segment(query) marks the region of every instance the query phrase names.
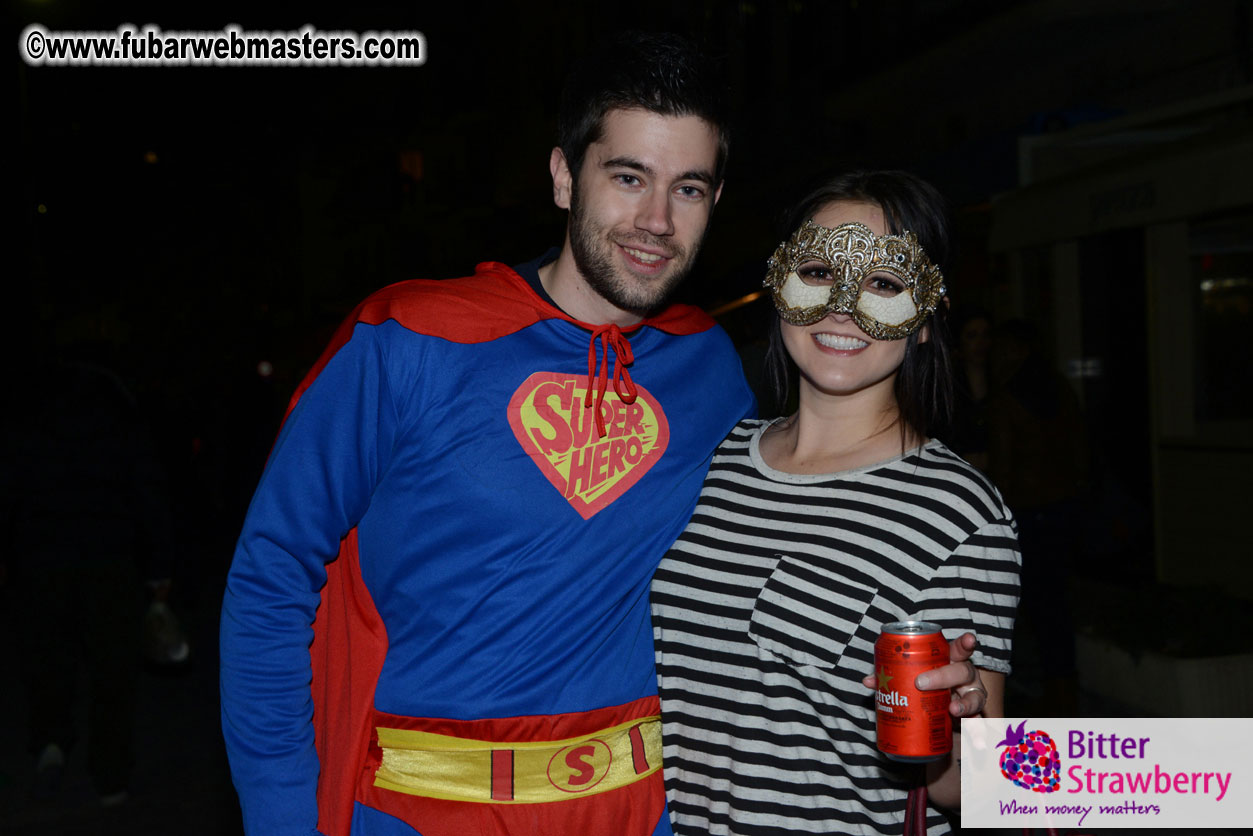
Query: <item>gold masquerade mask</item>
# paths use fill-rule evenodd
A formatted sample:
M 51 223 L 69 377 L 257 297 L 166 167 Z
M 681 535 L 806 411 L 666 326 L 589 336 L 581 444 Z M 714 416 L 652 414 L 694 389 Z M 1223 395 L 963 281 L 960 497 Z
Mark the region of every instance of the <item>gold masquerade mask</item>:
M 808 219 L 787 241 L 781 243 L 767 263 L 768 270 L 764 285 L 772 289 L 775 306 L 784 320 L 795 325 L 809 325 L 833 313 L 847 314 L 868 335 L 877 340 L 903 339 L 919 329 L 929 318 L 946 292 L 940 270 L 932 263 L 911 231 L 898 235 L 876 236 L 864 223 L 847 223 L 830 230 Z

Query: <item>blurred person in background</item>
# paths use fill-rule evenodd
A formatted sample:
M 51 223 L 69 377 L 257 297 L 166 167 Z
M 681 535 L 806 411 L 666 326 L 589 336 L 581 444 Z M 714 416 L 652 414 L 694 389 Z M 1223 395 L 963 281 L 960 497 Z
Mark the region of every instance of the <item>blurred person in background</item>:
M 1045 702 L 1036 713 L 1074 717 L 1078 709 L 1074 630 L 1067 585 L 1083 529 L 1083 497 L 1087 483 L 1090 451 L 1079 401 L 1069 383 L 1048 362 L 1037 327 L 1024 319 L 1004 321 L 993 333 L 993 373 L 997 383 L 987 402 L 989 473 L 1004 494 L 1018 522 L 1023 562 L 1022 626 L 1031 633 L 1043 676 L 1039 695 Z
M 90 342 L 57 349 L 50 359 L 31 353 L 28 364 L 14 369 L 13 390 L 18 394 L 4 419 L 3 494 L 7 533 L 7 593 L 22 662 L 20 678 L 27 688 L 29 747 L 36 760 L 35 795 L 48 800 L 59 794 L 68 756 L 84 730 L 88 739 L 87 768 L 100 802 L 109 807 L 126 802 L 135 755 L 133 743 L 137 678 L 141 664 L 146 580 L 149 600 L 163 601 L 169 594 L 172 556 L 172 524 L 164 476 L 146 425 L 131 394 L 117 373 L 103 365 L 109 346 Z M 77 700 L 87 700 L 87 729 L 76 729 Z M 87 693 L 78 690 L 80 666 L 86 670 Z

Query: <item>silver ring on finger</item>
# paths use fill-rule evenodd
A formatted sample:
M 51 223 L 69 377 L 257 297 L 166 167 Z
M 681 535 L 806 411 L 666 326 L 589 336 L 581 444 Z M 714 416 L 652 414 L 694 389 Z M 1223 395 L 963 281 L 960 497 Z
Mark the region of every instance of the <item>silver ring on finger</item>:
M 976 683 L 960 687 L 955 690 L 959 698 L 971 693 L 976 692 L 982 693 L 985 703 L 988 698 L 988 693 L 985 687 L 981 683 L 977 682 Z

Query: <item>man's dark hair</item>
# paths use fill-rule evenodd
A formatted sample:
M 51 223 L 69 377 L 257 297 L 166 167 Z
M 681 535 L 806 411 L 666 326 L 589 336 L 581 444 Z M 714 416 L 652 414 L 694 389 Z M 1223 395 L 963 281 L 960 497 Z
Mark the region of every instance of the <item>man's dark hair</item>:
M 836 176 L 813 190 L 789 211 L 786 236 L 832 202 L 865 202 L 883 210 L 889 235 L 911 230 L 932 262 L 944 272 L 949 263 L 951 240 L 948 203 L 932 185 L 906 171 L 857 171 Z M 906 338 L 906 353 L 895 382 L 895 394 L 902 421 L 902 434 L 906 426 L 922 437 L 944 436 L 952 420 L 953 400 L 951 337 L 947 322 L 948 304 L 942 301 L 927 322 L 928 338 L 922 342 L 920 329 Z M 772 325 L 765 369 L 781 405 L 787 401 L 791 365 L 776 316 Z
M 639 109 L 666 116 L 697 116 L 715 128 L 718 135 L 718 149 L 715 172 L 715 184 L 722 181 L 729 145 L 729 130 L 724 88 L 721 75 L 712 61 L 703 55 L 695 45 L 678 35 L 662 33 L 623 32 L 617 35 L 601 49 L 594 49 L 572 69 L 562 94 L 558 128 L 558 142 L 576 182 L 588 146 L 602 136 L 606 114 L 615 109 Z

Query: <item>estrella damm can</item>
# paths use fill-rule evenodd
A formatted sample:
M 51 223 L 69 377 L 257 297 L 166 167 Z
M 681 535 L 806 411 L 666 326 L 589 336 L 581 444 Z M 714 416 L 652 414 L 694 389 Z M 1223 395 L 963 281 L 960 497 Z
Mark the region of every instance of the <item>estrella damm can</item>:
M 876 705 L 877 746 L 890 759 L 903 762 L 928 762 L 942 759 L 952 749 L 952 723 L 949 711 L 950 693 L 948 689 L 921 691 L 915 687 L 915 677 L 921 673 L 946 665 L 949 660 L 949 648 L 938 624 L 922 621 L 904 621 L 885 624 L 875 645 Z

